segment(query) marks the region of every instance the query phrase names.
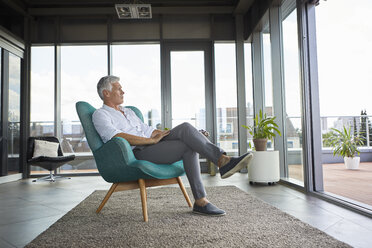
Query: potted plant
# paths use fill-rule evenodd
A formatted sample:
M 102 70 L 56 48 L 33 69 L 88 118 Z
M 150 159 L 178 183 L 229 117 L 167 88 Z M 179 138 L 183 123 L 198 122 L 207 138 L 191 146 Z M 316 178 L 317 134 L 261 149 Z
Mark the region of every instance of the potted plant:
M 279 131 L 278 126 L 275 122 L 275 117 L 267 117 L 266 112 L 263 116 L 262 111 L 261 109 L 259 113 L 260 114 L 256 114 L 253 126 L 249 126 L 243 125 L 244 128 L 248 129 L 249 133 L 253 136 L 253 140 L 254 146 L 256 151 L 266 151 L 267 149 L 267 143 L 268 139 L 271 139 L 276 136 L 276 133 L 280 135 L 281 137 L 281 132 Z
M 357 157 L 356 154 L 359 155 L 360 151 L 358 150 L 358 146 L 362 145 L 365 139 L 359 135 L 355 136 L 351 134 L 351 126 L 347 130 L 345 126 L 344 126 L 342 131 L 334 128 L 330 129 L 333 131 L 329 137 L 328 136 L 327 141 L 333 148 L 333 154 L 334 156 L 338 155 L 343 157 L 345 166 L 348 169 L 358 169 L 360 161 L 360 157 Z

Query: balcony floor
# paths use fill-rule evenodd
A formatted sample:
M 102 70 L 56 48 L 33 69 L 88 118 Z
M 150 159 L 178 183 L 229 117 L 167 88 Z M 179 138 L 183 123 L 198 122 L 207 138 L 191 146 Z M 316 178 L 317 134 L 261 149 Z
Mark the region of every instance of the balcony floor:
M 347 198 L 351 199 L 357 202 L 368 205 L 370 206 L 365 206 L 372 209 L 372 162 L 361 162 L 358 170 L 352 170 L 346 169 L 343 163 L 327 164 L 323 164 L 323 174 L 324 192 L 330 193 Z M 289 165 L 289 173 L 291 178 L 301 181 L 303 181 L 303 170 L 301 165 Z
M 324 191 L 328 192 L 348 198 L 368 205 L 372 208 L 372 162 L 364 162 L 360 164 L 360 165 L 358 170 L 352 170 L 346 169 L 343 163 L 335 164 L 323 164 Z

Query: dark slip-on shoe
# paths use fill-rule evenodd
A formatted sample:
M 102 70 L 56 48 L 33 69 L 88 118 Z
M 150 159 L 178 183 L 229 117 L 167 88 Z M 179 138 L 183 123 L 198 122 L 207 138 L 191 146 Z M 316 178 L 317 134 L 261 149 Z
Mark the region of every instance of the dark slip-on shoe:
M 208 203 L 204 206 L 199 206 L 195 204 L 194 203 L 193 209 L 193 213 L 198 214 L 210 216 L 222 216 L 226 214 L 224 210 L 220 209 L 211 203 Z
M 251 153 L 247 153 L 239 157 L 232 157 L 228 163 L 220 168 L 219 169 L 222 180 L 229 177 L 235 173 L 248 166 L 248 165 L 251 161 L 253 157 L 253 154 Z

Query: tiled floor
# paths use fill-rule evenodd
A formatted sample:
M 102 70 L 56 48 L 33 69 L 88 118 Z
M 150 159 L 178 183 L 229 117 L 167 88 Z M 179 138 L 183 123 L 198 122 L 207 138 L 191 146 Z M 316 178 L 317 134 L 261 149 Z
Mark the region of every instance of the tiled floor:
M 110 185 L 99 176 L 92 177 L 74 177 L 69 180 L 65 180 L 54 183 L 42 182 L 32 183 L 30 179 L 0 185 L 0 248 L 17 247 L 22 247 L 46 229 L 95 190 L 100 189 L 108 189 Z M 282 185 L 269 186 L 265 185 L 250 185 L 247 179 L 247 174 L 237 174 L 223 181 L 218 176 L 214 177 L 207 175 L 203 175 L 205 186 L 235 185 L 245 191 L 250 193 L 276 207 L 323 231 L 355 247 L 372 247 L 372 219 L 360 215 L 336 206 L 314 197 L 309 196 Z M 187 187 L 187 181 L 184 177 L 184 182 Z

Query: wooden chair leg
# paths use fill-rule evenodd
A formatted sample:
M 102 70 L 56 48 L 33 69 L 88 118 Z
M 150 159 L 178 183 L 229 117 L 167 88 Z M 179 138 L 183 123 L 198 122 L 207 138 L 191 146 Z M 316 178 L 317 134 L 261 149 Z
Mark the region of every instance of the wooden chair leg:
M 192 207 L 192 204 L 186 190 L 180 177 L 177 177 L 177 181 L 185 198 L 187 202 L 189 207 Z
M 118 183 L 114 183 L 110 188 L 105 197 L 96 211 L 96 213 L 99 213 L 102 209 L 103 207 L 106 203 L 112 194 L 115 190 L 118 185 Z
M 141 196 L 142 206 L 144 221 L 147 222 L 148 222 L 147 204 L 147 197 L 145 181 L 144 179 L 139 179 L 138 182 L 139 182 L 140 192 Z

